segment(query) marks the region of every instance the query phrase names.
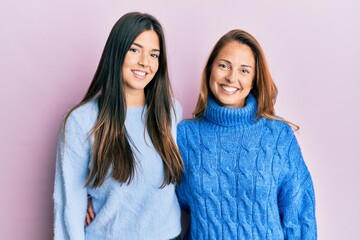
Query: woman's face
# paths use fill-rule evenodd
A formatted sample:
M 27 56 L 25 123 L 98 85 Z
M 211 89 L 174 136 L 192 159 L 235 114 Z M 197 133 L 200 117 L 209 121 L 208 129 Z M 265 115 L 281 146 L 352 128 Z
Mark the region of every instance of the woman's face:
M 214 61 L 211 70 L 209 83 L 211 91 L 220 104 L 226 107 L 235 108 L 244 107 L 246 98 L 251 90 L 255 73 L 255 59 L 252 50 L 247 46 L 236 41 L 232 41 L 223 47 Z
M 125 84 L 125 91 L 126 95 L 130 95 L 135 96 L 138 94 L 144 95 L 144 89 L 151 80 L 152 80 L 158 69 L 159 63 L 160 49 L 159 38 L 156 32 L 152 30 L 148 30 L 143 32 L 135 39 L 128 52 L 126 53 L 122 68 L 122 76 L 124 80 Z

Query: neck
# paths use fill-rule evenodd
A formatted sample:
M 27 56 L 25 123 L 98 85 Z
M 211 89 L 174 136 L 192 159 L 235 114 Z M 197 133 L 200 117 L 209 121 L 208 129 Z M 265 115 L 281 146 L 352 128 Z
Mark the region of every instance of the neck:
M 207 107 L 204 114 L 205 118 L 218 125 L 228 127 L 238 127 L 240 128 L 250 126 L 256 122 L 257 104 L 255 97 L 251 93 L 246 99 L 246 102 L 243 108 L 230 108 L 219 105 L 216 100 L 211 97 L 210 96 L 207 102 Z
M 126 93 L 126 106 L 129 107 L 135 107 L 144 106 L 146 102 L 145 95 L 144 91 L 140 91 L 142 92 L 130 93 Z

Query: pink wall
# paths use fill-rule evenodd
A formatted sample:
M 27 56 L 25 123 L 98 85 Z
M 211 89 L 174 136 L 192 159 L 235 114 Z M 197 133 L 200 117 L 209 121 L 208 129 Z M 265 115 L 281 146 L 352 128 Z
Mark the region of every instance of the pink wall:
M 145 0 L 129 1 L 56 1 L 35 0 L 31 1 L 1 1 L 0 6 L 0 106 L 1 112 L 0 137 L 0 239 L 27 239 L 46 240 L 52 238 L 52 197 L 57 134 L 61 119 L 65 111 L 80 100 L 91 80 L 107 37 L 112 26 L 121 15 L 132 10 L 144 11 L 156 15 L 164 26 L 168 42 L 171 75 L 175 93 L 182 103 L 186 117 L 190 117 L 197 95 L 201 70 L 208 53 L 218 38 L 232 28 L 242 28 L 252 33 L 262 44 L 280 92 L 277 105 L 277 113 L 301 125 L 301 130 L 298 136 L 305 159 L 313 176 L 316 192 L 319 239 L 355 239 L 358 233 L 360 210 L 360 152 L 359 129 L 360 80 L 358 72 L 360 60 L 360 6 L 357 0 L 330 1 L 324 0 L 282 1 L 278 0 L 266 1 L 190 1 Z

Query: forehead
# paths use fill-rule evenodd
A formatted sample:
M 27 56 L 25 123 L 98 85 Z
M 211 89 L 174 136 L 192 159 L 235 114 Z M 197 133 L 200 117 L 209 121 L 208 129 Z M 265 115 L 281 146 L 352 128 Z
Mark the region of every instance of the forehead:
M 160 43 L 158 35 L 154 30 L 148 30 L 141 33 L 135 38 L 134 43 L 138 44 L 144 47 L 145 48 L 152 49 L 156 49 L 160 50 Z
M 244 44 L 240 43 L 236 41 L 231 41 L 233 42 L 228 43 L 220 50 L 218 55 L 216 59 L 218 60 L 218 61 L 222 59 L 230 62 L 235 65 L 240 65 L 244 64 L 252 66 L 256 65 L 255 64 L 255 60 L 254 55 L 250 47 Z

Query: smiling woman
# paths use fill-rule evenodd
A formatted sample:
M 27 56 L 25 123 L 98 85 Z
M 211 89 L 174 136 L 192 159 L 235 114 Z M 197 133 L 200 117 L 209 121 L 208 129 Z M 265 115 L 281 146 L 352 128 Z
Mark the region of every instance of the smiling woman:
M 226 45 L 220 52 L 213 63 L 209 83 L 211 91 L 223 105 L 231 108 L 242 107 L 245 105 L 245 99 L 252 87 L 255 73 L 255 61 L 254 56 L 251 50 L 247 45 L 235 41 Z
M 158 36 L 156 32 L 152 30 L 148 30 L 141 33 L 134 41 L 125 57 L 124 62 L 122 68 L 122 76 L 124 80 L 125 84 L 124 88 L 126 99 L 127 106 L 136 106 L 143 105 L 145 101 L 144 89 L 147 85 L 153 78 L 157 71 L 159 66 L 158 60 L 160 52 L 160 45 Z
M 222 36 L 214 47 L 204 68 L 198 102 L 194 113 L 196 119 L 183 121 L 179 124 L 177 141 L 185 166 L 182 180 L 177 189 L 177 193 L 180 204 L 190 215 L 190 228 L 186 236 L 192 239 L 296 239 L 313 240 L 317 238 L 317 230 L 315 216 L 315 200 L 312 180 L 289 122 L 276 116 L 274 108 L 277 90 L 269 71 L 263 51 L 256 39 L 245 31 L 235 29 Z
M 153 16 L 136 12 L 127 14 L 120 18 L 111 31 L 94 77 L 84 99 L 66 114 L 60 134 L 57 156 L 54 197 L 55 217 L 55 239 L 97 240 L 106 239 L 173 239 L 178 237 L 181 230 L 179 205 L 176 197 L 174 185 L 180 181 L 183 166 L 181 158 L 175 143 L 177 119 L 181 118 L 181 107 L 172 97 L 168 73 L 164 35 L 161 25 Z M 92 200 L 92 205 L 97 215 L 91 224 L 84 228 L 84 222 L 89 196 Z

